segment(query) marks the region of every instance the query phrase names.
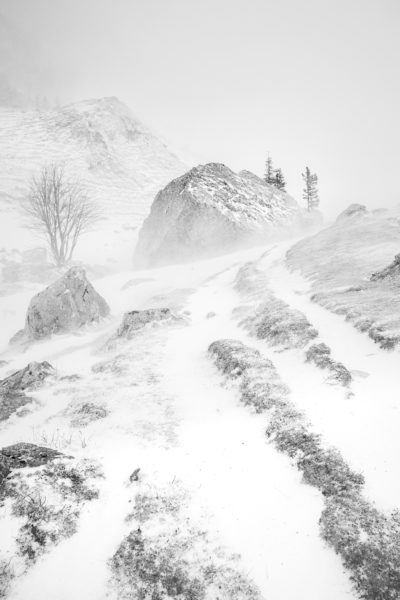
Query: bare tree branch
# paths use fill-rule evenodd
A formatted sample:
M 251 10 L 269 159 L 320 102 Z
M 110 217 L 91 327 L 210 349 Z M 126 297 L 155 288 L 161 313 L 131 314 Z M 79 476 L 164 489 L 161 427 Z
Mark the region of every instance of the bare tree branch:
M 25 214 L 30 219 L 27 226 L 43 237 L 49 245 L 56 266 L 62 266 L 71 260 L 78 240 L 83 234 L 90 230 L 100 217 L 99 211 L 93 202 L 88 198 L 80 181 L 67 178 L 61 165 L 52 164 L 43 168 L 39 176 L 32 178 L 28 198 L 23 207 Z

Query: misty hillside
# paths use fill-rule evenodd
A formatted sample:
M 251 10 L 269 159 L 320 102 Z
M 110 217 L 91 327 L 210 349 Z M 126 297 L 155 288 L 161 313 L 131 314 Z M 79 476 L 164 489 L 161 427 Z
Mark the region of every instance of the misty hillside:
M 19 232 L 18 251 L 41 243 L 33 240 L 21 226 L 19 207 L 26 194 L 31 176 L 39 173 L 44 164 L 55 162 L 64 164 L 68 173 L 82 179 L 88 194 L 101 208 L 104 234 L 92 238 L 92 244 L 96 242 L 96 259 L 100 262 L 112 258 L 117 261 L 125 252 L 125 260 L 127 265 L 133 250 L 133 233 L 143 220 L 157 191 L 171 179 L 184 171 L 185 167 L 173 153 L 133 115 L 129 109 L 115 97 L 80 102 L 56 109 L 40 110 L 25 110 L 0 107 L 0 179 L 1 247 L 9 250 L 15 247 L 15 233 Z M 117 251 L 111 247 L 114 233 L 120 233 L 125 229 L 127 246 Z M 83 258 L 91 254 L 89 241 L 84 249 Z

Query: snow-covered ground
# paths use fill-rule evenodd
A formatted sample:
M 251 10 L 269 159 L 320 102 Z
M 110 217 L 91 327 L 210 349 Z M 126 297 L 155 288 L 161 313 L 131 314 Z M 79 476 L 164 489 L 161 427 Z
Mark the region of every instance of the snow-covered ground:
M 320 538 L 319 519 L 325 502 L 321 492 L 301 482 L 301 474 L 290 459 L 279 453 L 264 435 L 269 418 L 241 404 L 237 387 L 226 385 L 207 354 L 208 346 L 218 338 L 240 339 L 272 360 L 284 382 L 291 388 L 291 402 L 304 411 L 314 430 L 321 433 L 326 444 L 338 448 L 349 465 L 365 474 L 365 494 L 382 511 L 400 507 L 398 455 L 400 416 L 396 395 L 400 377 L 395 354 L 388 354 L 342 318 L 309 301 L 309 283 L 286 268 L 285 255 L 292 241 L 265 248 L 260 247 L 215 259 L 146 271 L 124 272 L 92 282 L 110 305 L 112 316 L 98 325 L 26 346 L 22 352 L 8 346 L 8 340 L 23 324 L 26 308 L 36 285 L 28 292 L 0 298 L 1 339 L 0 378 L 34 360 L 47 360 L 58 370 L 59 379 L 32 394 L 35 400 L 29 412 L 0 423 L 1 447 L 22 441 L 48 445 L 76 458 L 97 461 L 105 477 L 98 480 L 99 497 L 81 506 L 76 534 L 50 547 L 27 570 L 16 550 L 15 537 L 20 523 L 7 502 L 0 512 L 0 560 L 10 561 L 16 575 L 7 594 L 10 600 L 93 600 L 134 597 L 129 581 L 115 570 L 115 553 L 129 532 L 139 530 L 147 543 L 159 544 L 160 538 L 198 540 L 188 551 L 190 567 L 196 571 L 208 555 L 231 582 L 241 576 L 241 595 L 235 595 L 223 577 L 219 593 L 207 588 L 207 598 L 289 600 L 338 600 L 357 597 L 339 557 Z M 334 357 L 354 372 L 350 390 L 326 384 L 323 372 L 305 361 L 303 350 L 276 351 L 241 328 L 231 312 L 243 302 L 233 284 L 239 268 L 250 260 L 257 264 L 275 295 L 302 312 L 319 332 L 319 339 L 330 346 Z M 120 341 L 108 348 L 105 343 L 116 330 L 125 310 L 167 306 L 183 317 L 181 322 L 146 328 L 130 341 Z M 167 513 L 141 520 L 138 516 L 138 497 L 174 506 Z M 102 418 L 85 420 L 79 410 L 88 403 L 103 411 Z M 141 468 L 138 482 L 128 480 L 136 468 Z M 62 376 L 78 375 L 71 381 Z
M 173 178 L 183 173 L 187 168 L 118 98 L 111 97 L 83 101 L 57 108 L 44 110 L 36 109 L 26 110 L 0 107 L 0 285 L 2 280 L 1 268 L 5 258 L 1 251 L 14 252 L 14 256 L 7 256 L 15 269 L 24 260 L 23 251 L 46 245 L 23 225 L 27 224 L 20 210 L 21 202 L 25 200 L 32 176 L 38 176 L 44 166 L 55 163 L 65 166 L 67 176 L 80 179 L 88 196 L 97 206 L 102 217 L 96 228 L 79 242 L 74 258 L 87 264 L 113 270 L 129 267 L 132 258 L 136 231 L 144 219 L 157 192 Z M 20 279 L 15 271 L 15 280 Z

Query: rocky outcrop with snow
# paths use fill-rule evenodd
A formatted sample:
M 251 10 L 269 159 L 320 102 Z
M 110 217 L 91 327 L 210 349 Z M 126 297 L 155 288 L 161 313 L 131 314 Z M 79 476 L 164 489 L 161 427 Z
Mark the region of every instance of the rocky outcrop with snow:
M 26 395 L 26 391 L 30 390 L 34 390 L 42 386 L 46 379 L 55 375 L 55 369 L 46 361 L 40 363 L 36 362 L 31 362 L 24 368 L 15 372 L 1 381 L 0 382 L 0 421 L 4 421 L 28 404 L 32 402 L 32 398 Z
M 130 339 L 139 330 L 150 324 L 155 324 L 167 320 L 174 320 L 176 318 L 169 308 L 161 308 L 159 309 L 147 309 L 139 311 L 132 311 L 125 313 L 121 324 L 117 332 L 117 337 L 124 337 Z
M 363 216 L 364 215 L 368 212 L 365 205 L 355 203 L 350 205 L 349 204 L 348 208 L 339 214 L 336 220 L 338 221 L 351 217 Z
M 0 394 L 4 392 L 19 392 L 28 389 L 34 389 L 40 386 L 45 379 L 55 374 L 54 368 L 46 361 L 40 363 L 36 362 L 31 362 L 24 368 L 12 374 L 0 382 Z
M 150 214 L 143 224 L 135 254 L 135 264 L 140 267 L 182 262 L 200 257 L 211 256 L 233 250 L 239 247 L 261 244 L 306 224 L 306 216 L 293 198 L 248 171 L 235 173 L 223 164 L 211 163 L 191 169 L 184 175 L 172 181 L 158 193 L 152 205 Z
M 55 333 L 60 333 L 77 329 L 88 323 L 99 320 L 109 314 L 109 308 L 106 302 L 96 291 L 87 278 L 84 269 L 77 267 L 71 267 L 66 274 L 44 290 L 32 298 L 27 311 L 25 328 L 11 340 L 15 342 L 25 339 L 39 339 L 47 337 Z
M 400 276 L 400 254 L 396 254 L 392 263 L 385 268 L 371 275 L 371 281 L 389 280 L 399 280 Z

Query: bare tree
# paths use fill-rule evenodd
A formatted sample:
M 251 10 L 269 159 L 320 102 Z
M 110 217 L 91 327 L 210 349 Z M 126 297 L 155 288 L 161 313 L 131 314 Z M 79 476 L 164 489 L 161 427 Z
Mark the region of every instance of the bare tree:
M 30 221 L 28 226 L 46 239 L 52 254 L 56 266 L 62 266 L 70 261 L 79 238 L 86 232 L 91 229 L 100 216 L 96 207 L 86 194 L 80 181 L 68 178 L 62 165 L 52 164 L 43 168 L 39 176 L 32 178 L 28 198 L 24 206 L 24 212 L 29 217 Z

